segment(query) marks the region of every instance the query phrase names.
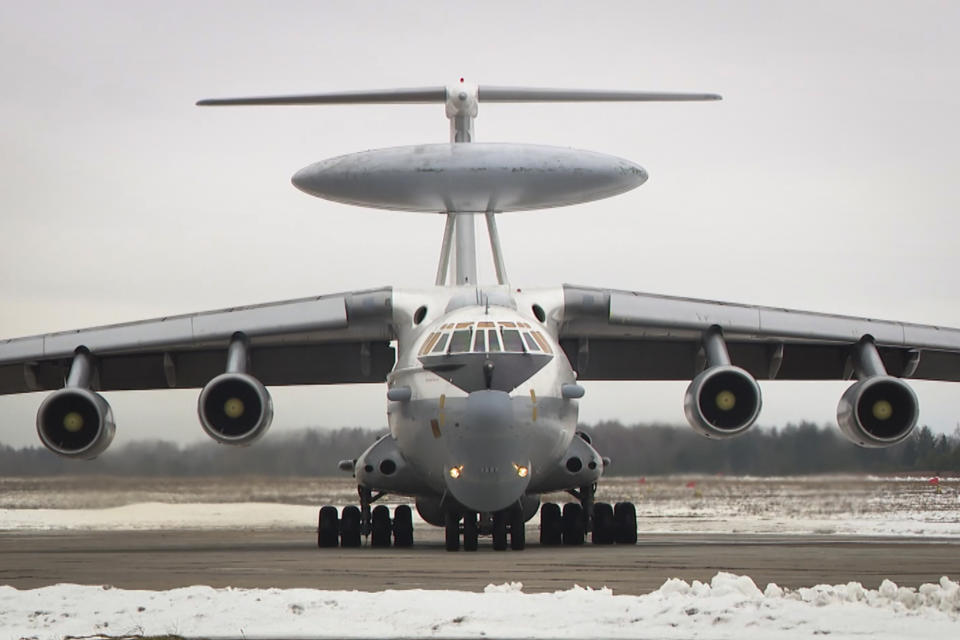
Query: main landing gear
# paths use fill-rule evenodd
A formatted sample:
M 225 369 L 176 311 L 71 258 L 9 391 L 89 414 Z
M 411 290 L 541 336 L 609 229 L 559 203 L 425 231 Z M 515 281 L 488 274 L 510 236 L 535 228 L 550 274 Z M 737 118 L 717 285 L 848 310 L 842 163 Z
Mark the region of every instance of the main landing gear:
M 580 545 L 584 543 L 587 531 L 591 532 L 592 544 L 637 544 L 637 523 L 635 506 L 629 502 L 620 502 L 613 506 L 605 502 L 594 503 L 596 485 L 583 487 L 570 493 L 579 500 L 579 503 L 566 503 L 562 509 L 556 503 L 546 503 L 542 505 L 540 513 L 540 543 L 545 546 L 572 545 Z
M 540 544 L 545 546 L 582 545 L 590 532 L 593 544 L 637 544 L 637 520 L 635 507 L 630 501 L 612 504 L 594 501 L 596 485 L 589 485 L 568 492 L 578 501 L 565 504 L 544 503 L 540 511 Z M 391 519 L 390 508 L 385 505 L 372 505 L 386 493 L 373 494 L 370 489 L 359 487 L 360 506 L 345 506 L 339 514 L 337 507 L 325 506 L 319 510 L 318 547 L 359 547 L 363 536 L 369 536 L 371 547 L 411 547 L 413 543 L 412 509 L 407 505 L 396 505 Z M 494 551 L 525 549 L 526 543 L 524 510 L 518 505 L 492 513 L 481 513 L 451 509 L 442 515 L 445 532 L 445 549 L 450 550 L 478 551 L 480 535 L 491 535 Z
M 385 505 L 378 505 L 371 510 L 371 504 L 386 494 L 380 493 L 375 495 L 367 488 L 359 487 L 360 507 L 352 505 L 344 507 L 339 515 L 336 507 L 326 505 L 320 509 L 318 524 L 318 546 L 322 548 L 333 547 L 360 547 L 362 536 L 370 535 L 371 547 L 388 547 L 392 544 L 396 547 L 411 547 L 413 543 L 412 509 L 407 505 L 396 506 L 391 520 L 389 507 Z

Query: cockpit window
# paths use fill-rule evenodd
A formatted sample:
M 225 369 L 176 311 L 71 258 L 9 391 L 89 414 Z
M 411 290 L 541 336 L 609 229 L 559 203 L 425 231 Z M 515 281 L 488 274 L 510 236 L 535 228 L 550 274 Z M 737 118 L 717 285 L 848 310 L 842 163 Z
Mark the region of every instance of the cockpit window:
M 489 347 L 489 351 L 493 352 L 497 352 L 501 351 L 501 348 L 498 333 L 496 329 L 489 329 L 487 332 L 488 343 Z
M 539 331 L 533 331 L 531 335 L 532 335 L 543 351 L 548 354 L 552 354 L 553 352 L 549 344 L 543 336 Z
M 450 347 L 449 352 L 454 353 L 468 352 L 470 349 L 472 335 L 472 331 L 468 329 L 464 330 L 457 330 L 452 334 L 452 338 L 450 342 Z
M 433 348 L 431 353 L 443 353 L 446 349 L 449 337 L 449 333 L 441 335 L 439 340 Z
M 503 329 L 502 334 L 504 351 L 523 352 L 524 350 L 522 340 L 521 340 L 519 331 L 512 329 Z
M 486 352 L 485 335 L 486 332 L 481 330 L 477 330 L 474 337 L 473 352 Z
M 436 343 L 440 336 L 440 334 L 436 332 L 430 334 L 424 342 L 421 348 L 419 355 L 424 355 L 428 353 Z
M 522 334 L 528 351 L 539 351 L 541 350 L 539 346 L 532 336 L 529 333 L 525 332 Z
M 474 322 L 465 322 L 449 323 L 442 325 L 439 330 L 428 335 L 421 346 L 420 355 L 451 353 L 484 353 L 488 352 L 537 353 L 553 354 L 553 350 L 547 338 L 538 330 L 523 322 L 478 320 Z

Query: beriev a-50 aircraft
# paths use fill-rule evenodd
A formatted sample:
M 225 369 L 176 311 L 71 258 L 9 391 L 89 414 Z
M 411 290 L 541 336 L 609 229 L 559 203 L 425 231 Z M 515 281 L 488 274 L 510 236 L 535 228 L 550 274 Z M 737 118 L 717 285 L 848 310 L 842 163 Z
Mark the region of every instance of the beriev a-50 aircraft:
M 479 534 L 491 535 L 494 549 L 525 547 L 524 524 L 540 510 L 541 544 L 581 544 L 589 531 L 595 543 L 635 543 L 638 525 L 633 504 L 595 502 L 595 490 L 608 462 L 576 428 L 583 380 L 691 380 L 683 401 L 691 427 L 709 438 L 731 438 L 751 428 L 761 411 L 759 380 L 854 380 L 838 404 L 837 421 L 844 436 L 864 447 L 887 447 L 907 439 L 918 421 L 918 400 L 903 378 L 960 381 L 960 330 L 956 329 L 571 285 L 526 290 L 509 283 L 497 231 L 497 213 L 577 204 L 621 194 L 646 182 L 646 171 L 631 161 L 598 153 L 542 145 L 474 142 L 474 124 L 480 102 L 693 101 L 720 99 L 717 95 L 478 86 L 460 80 L 447 86 L 275 97 L 204 100 L 199 105 L 273 105 L 441 103 L 450 122 L 450 142 L 379 149 L 324 160 L 296 172 L 293 185 L 311 195 L 347 204 L 445 215 L 436 282 L 422 289 L 370 289 L 0 341 L 0 394 L 52 391 L 39 406 L 36 425 L 41 442 L 51 451 L 72 458 L 92 458 L 106 450 L 116 432 L 112 410 L 99 391 L 199 387 L 198 413 L 203 430 L 218 443 L 247 446 L 265 433 L 274 415 L 267 386 L 354 383 L 385 384 L 389 433 L 340 468 L 356 477 L 360 504 L 319 509 L 318 546 L 357 546 L 365 536 L 373 546 L 413 544 L 412 508 L 373 504 L 386 493 L 410 496 L 425 522 L 446 528 L 446 549 L 476 550 Z M 498 283 L 477 283 L 476 220 L 485 219 Z M 575 502 L 540 505 L 540 494 L 569 491 Z

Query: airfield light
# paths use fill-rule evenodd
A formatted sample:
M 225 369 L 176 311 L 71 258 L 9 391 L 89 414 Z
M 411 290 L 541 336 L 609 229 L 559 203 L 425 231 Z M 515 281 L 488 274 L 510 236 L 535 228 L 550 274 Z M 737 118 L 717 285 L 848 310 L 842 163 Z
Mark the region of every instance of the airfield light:
M 457 479 L 461 476 L 462 470 L 462 465 L 458 467 L 450 467 L 449 474 L 452 479 Z
M 65 430 L 71 433 L 75 433 L 79 431 L 83 428 L 84 422 L 82 415 L 77 412 L 69 412 L 64 416 L 63 423 Z

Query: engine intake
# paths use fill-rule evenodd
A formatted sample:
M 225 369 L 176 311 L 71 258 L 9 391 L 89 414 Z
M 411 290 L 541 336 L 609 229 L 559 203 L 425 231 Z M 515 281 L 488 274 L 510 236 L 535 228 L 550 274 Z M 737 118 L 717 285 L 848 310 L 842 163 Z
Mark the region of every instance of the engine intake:
M 202 389 L 198 403 L 198 412 L 203 429 L 211 437 L 222 444 L 241 445 L 250 444 L 265 434 L 272 421 L 273 413 L 272 400 L 265 387 L 254 377 L 244 373 L 223 373 L 212 380 Z
M 888 375 L 881 357 L 872 337 L 866 334 L 851 348 L 850 361 L 859 380 L 844 393 L 837 407 L 837 420 L 843 434 L 854 443 L 864 447 L 885 447 L 894 445 L 906 439 L 914 429 L 919 415 L 918 400 L 913 390 L 901 380 Z
M 759 386 L 753 376 L 743 369 L 732 365 L 720 327 L 715 325 L 703 333 L 702 348 L 707 368 L 693 379 L 686 392 L 684 400 L 684 410 L 688 421 L 695 430 L 706 437 L 727 438 L 741 434 L 753 424 L 759 415 L 761 404 L 761 394 Z
M 695 430 L 706 437 L 725 438 L 739 435 L 752 426 L 758 417 L 761 407 L 761 392 L 756 380 L 747 372 L 741 368 L 729 365 L 723 365 L 708 368 L 697 376 L 688 387 L 684 400 L 684 410 L 688 421 Z
M 59 455 L 73 458 L 92 459 L 102 453 L 111 443 L 115 434 L 115 425 L 111 407 L 103 397 L 85 388 L 69 387 L 51 393 L 42 403 L 37 413 L 37 432 L 45 447 Z
M 884 375 L 870 377 L 855 383 L 843 395 L 837 407 L 837 418 L 841 431 L 848 439 L 862 447 L 888 447 L 899 443 L 908 438 L 917 424 L 919 413 L 918 400 L 912 388 L 898 378 Z

